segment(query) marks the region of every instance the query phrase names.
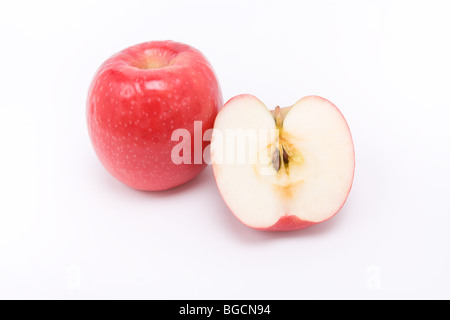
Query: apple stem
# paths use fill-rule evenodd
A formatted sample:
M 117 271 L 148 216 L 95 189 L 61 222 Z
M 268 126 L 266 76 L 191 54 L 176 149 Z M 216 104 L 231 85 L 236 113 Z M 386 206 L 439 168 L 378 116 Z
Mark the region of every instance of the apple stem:
M 276 125 L 278 129 L 281 129 L 283 121 L 281 113 L 281 109 L 278 105 L 275 109 L 275 119 Z

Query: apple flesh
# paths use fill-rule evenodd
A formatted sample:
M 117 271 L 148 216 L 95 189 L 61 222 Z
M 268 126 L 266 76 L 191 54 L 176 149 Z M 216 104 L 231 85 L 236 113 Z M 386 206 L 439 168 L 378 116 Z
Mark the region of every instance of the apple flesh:
M 172 161 L 171 151 L 180 142 L 172 140 L 172 133 L 177 129 L 185 129 L 194 137 L 194 122 L 200 122 L 202 129 L 201 136 L 212 127 L 219 108 L 223 102 L 218 81 L 210 64 L 201 52 L 188 45 L 171 41 L 153 41 L 136 45 L 119 52 L 103 63 L 92 80 L 87 101 L 87 120 L 90 137 L 97 155 L 104 167 L 116 178 L 132 188 L 148 191 L 166 190 L 181 185 L 198 175 L 206 166 L 205 161 L 194 161 L 194 144 L 192 144 L 192 161 L 177 164 Z M 200 147 L 205 149 L 210 142 L 201 140 Z
M 280 231 L 301 229 L 324 221 L 335 215 L 345 203 L 351 188 L 354 176 L 355 160 L 354 146 L 348 125 L 340 111 L 329 100 L 316 96 L 307 96 L 290 107 L 271 111 L 256 97 L 249 95 L 241 95 L 230 99 L 220 111 L 215 121 L 211 150 L 211 157 L 214 174 L 219 190 L 229 208 L 240 221 L 250 227 L 263 230 Z

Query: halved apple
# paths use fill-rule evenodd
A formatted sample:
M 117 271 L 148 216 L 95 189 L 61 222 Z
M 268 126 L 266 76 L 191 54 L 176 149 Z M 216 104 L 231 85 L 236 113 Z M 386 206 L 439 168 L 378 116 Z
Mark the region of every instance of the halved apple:
M 229 100 L 219 112 L 215 122 L 211 146 L 211 159 L 215 178 L 221 195 L 232 212 L 243 224 L 256 229 L 279 231 L 301 229 L 324 221 L 332 217 L 342 208 L 349 194 L 353 182 L 355 163 L 354 147 L 351 134 L 346 121 L 340 111 L 329 100 L 316 96 L 309 96 L 301 99 L 291 107 L 283 108 L 276 107 L 272 112 L 258 99 L 251 95 L 240 95 Z

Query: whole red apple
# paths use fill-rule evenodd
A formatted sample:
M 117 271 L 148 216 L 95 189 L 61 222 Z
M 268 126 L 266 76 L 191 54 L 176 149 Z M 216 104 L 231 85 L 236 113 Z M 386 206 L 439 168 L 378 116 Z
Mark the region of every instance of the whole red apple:
M 222 104 L 222 95 L 218 81 L 210 64 L 201 52 L 188 45 L 171 41 L 152 41 L 130 47 L 116 54 L 103 63 L 97 72 L 90 86 L 87 103 L 87 117 L 89 134 L 98 158 L 110 174 L 127 185 L 138 190 L 153 191 L 169 189 L 181 185 L 198 175 L 207 166 L 204 161 L 194 154 L 194 148 L 199 143 L 190 143 L 192 161 L 174 162 L 171 155 L 172 151 L 179 141 L 173 139 L 172 133 L 180 128 L 194 137 L 194 122 L 201 124 L 201 138 L 207 130 L 212 128 L 219 108 Z M 202 139 L 200 143 L 202 150 L 210 143 Z

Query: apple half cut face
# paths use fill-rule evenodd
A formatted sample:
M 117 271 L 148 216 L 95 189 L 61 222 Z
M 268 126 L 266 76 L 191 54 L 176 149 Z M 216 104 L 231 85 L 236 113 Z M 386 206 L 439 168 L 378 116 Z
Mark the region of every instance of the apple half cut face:
M 341 209 L 347 198 L 353 182 L 355 163 L 354 147 L 351 134 L 346 121 L 340 111 L 329 101 L 316 95 L 303 98 L 292 106 L 271 111 L 258 99 L 251 95 L 239 95 L 228 101 L 220 111 L 215 121 L 211 147 L 211 158 L 214 174 L 220 193 L 233 214 L 244 224 L 255 229 L 278 231 L 302 229 L 329 219 Z

